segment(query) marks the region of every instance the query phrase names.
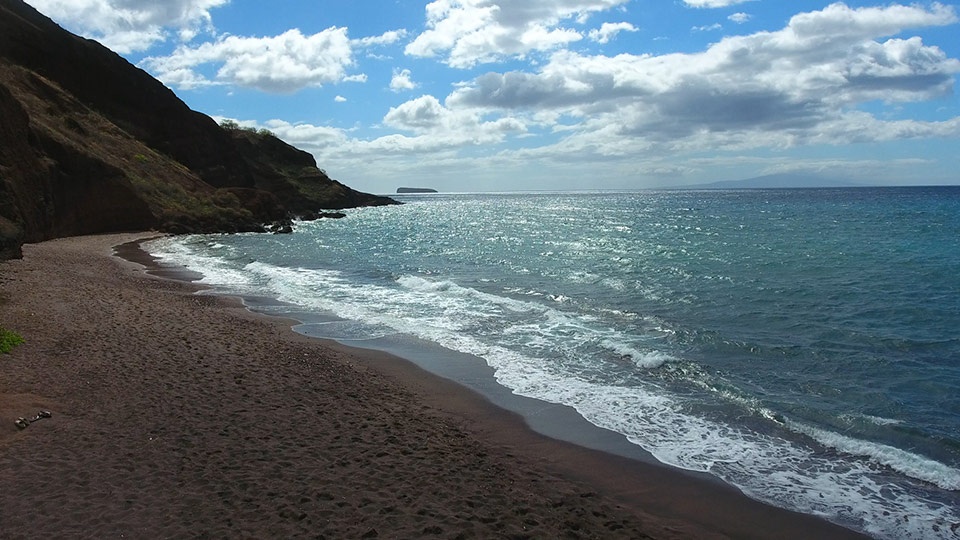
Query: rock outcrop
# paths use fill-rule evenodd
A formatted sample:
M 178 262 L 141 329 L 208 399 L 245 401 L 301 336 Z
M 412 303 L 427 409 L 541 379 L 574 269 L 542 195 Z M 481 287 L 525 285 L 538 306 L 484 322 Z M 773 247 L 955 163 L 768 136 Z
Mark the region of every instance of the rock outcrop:
M 64 236 L 149 228 L 174 232 L 228 232 L 265 230 L 265 224 L 285 222 L 295 215 L 323 210 L 396 203 L 388 198 L 361 193 L 333 180 L 317 167 L 313 157 L 269 134 L 223 128 L 206 115 L 192 110 L 164 85 L 97 42 L 72 35 L 20 0 L 0 0 L 0 253 L 0 259 L 18 255 L 20 244 Z

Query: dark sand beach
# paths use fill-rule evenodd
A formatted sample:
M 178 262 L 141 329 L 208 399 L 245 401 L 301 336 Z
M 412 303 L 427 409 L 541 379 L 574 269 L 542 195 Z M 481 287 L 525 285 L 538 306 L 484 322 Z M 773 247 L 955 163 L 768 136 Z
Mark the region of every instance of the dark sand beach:
M 142 266 L 113 256 L 113 247 L 149 234 L 124 234 L 63 239 L 24 247 L 24 259 L 0 263 L 0 325 L 21 333 L 27 342 L 0 358 L 0 538 L 375 538 L 856 538 L 856 534 L 818 519 L 756 503 L 728 487 L 663 467 L 629 460 L 550 439 L 528 429 L 521 417 L 497 408 L 478 395 L 392 356 L 305 337 L 290 330 L 291 321 L 252 314 L 236 299 L 194 294 L 198 286 L 147 275 Z M 33 416 L 42 409 L 53 414 L 20 431 L 14 419 Z

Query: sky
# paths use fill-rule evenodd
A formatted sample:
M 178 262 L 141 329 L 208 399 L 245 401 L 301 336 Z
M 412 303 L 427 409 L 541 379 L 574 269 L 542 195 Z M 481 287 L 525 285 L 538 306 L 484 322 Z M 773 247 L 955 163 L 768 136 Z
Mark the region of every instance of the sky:
M 960 184 L 960 100 L 955 87 L 960 69 L 960 5 L 946 2 L 752 0 L 400 0 L 26 0 L 71 32 L 97 40 L 165 83 L 193 109 L 249 127 L 266 128 L 290 144 L 312 153 L 328 175 L 365 192 L 390 193 L 400 186 L 429 187 L 443 191 L 630 189 L 673 187 L 783 173 L 809 174 L 881 185 Z

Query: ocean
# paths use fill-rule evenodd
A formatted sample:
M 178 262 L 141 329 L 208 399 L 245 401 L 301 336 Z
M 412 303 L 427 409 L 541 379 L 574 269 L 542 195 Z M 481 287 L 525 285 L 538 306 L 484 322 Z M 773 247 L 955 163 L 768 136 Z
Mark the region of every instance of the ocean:
M 351 210 L 345 219 L 298 223 L 291 235 L 238 234 L 166 237 L 143 246 L 164 263 L 196 270 L 211 291 L 263 299 L 261 308 L 302 320 L 297 331 L 354 345 L 391 349 L 390 344 L 415 342 L 492 368 L 496 383 L 515 394 L 569 406 L 590 423 L 616 432 L 666 465 L 713 475 L 761 501 L 825 518 L 879 538 L 960 538 L 960 187 L 398 195 L 404 205 Z M 406 357 L 418 349 L 396 347 Z

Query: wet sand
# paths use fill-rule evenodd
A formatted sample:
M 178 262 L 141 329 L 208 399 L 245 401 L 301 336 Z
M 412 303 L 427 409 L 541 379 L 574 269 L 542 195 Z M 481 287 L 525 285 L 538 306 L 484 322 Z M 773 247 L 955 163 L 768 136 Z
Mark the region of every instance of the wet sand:
M 252 314 L 236 299 L 195 294 L 196 285 L 147 275 L 142 266 L 113 256 L 113 246 L 149 236 L 143 233 L 62 239 L 24 247 L 24 259 L 0 263 L 0 325 L 21 333 L 27 342 L 0 358 L 0 538 L 124 537 L 317 538 L 854 538 L 858 535 L 815 518 L 762 505 L 723 485 L 677 471 L 553 440 L 528 429 L 521 417 L 498 408 L 475 393 L 393 356 L 304 337 L 290 330 L 292 321 Z M 20 431 L 14 419 L 33 416 L 42 409 L 53 414 Z

